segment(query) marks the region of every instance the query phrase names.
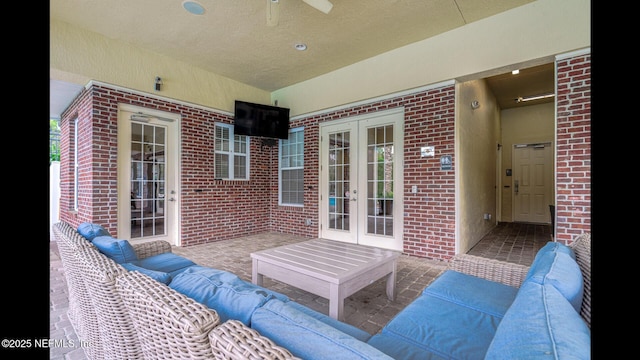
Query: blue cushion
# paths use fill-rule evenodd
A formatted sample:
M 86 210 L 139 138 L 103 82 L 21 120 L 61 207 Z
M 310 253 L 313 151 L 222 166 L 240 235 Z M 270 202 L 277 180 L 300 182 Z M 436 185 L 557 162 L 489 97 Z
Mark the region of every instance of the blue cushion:
M 173 277 L 192 266 L 197 265 L 192 261 L 179 255 L 169 252 L 152 256 L 132 262 L 134 265 L 151 270 L 168 273 Z
M 146 275 L 157 281 L 165 284 L 169 284 L 171 280 L 171 275 L 165 272 L 156 271 L 147 269 L 142 267 L 140 267 L 131 263 L 121 263 L 122 266 L 129 271 L 137 271 Z
M 466 307 L 501 318 L 507 310 L 517 295 L 518 288 L 491 281 L 478 277 L 451 270 L 447 270 L 433 281 L 429 286 L 424 289 L 423 294 L 428 294 L 451 302 Z
M 100 225 L 96 224 L 85 222 L 78 226 L 77 232 L 84 237 L 89 241 L 92 241 L 95 237 L 100 236 L 112 236 L 105 228 Z
M 288 301 L 286 296 L 242 280 L 236 275 L 226 271 L 199 266 L 193 266 L 175 276 L 169 286 L 182 294 L 190 297 L 216 311 L 220 317 L 221 323 L 231 319 L 239 320 L 249 327 L 252 313 L 269 300 L 278 298 Z
M 575 255 L 572 249 L 563 244 L 555 242 L 550 242 L 539 251 L 534 260 L 524 281 L 532 281 L 541 284 L 547 283 L 553 285 L 573 306 L 579 313 L 581 307 L 583 296 L 583 277 L 579 266 L 575 260 Z
M 131 244 L 126 240 L 114 238 L 110 236 L 97 236 L 92 240 L 92 244 L 102 253 L 116 262 L 120 264 L 130 262 L 137 260 L 137 256 Z
M 365 342 L 371 337 L 371 334 L 365 331 L 347 323 L 338 320 L 293 301 L 289 301 L 291 302 L 287 302 L 288 305 L 336 329 L 354 337 L 359 340 Z
M 295 356 L 306 360 L 317 359 L 337 360 L 342 359 L 392 359 L 377 349 L 306 314 L 298 310 L 294 307 L 277 299 L 273 299 L 254 311 L 251 320 L 251 327 L 277 344 L 287 349 Z
M 501 316 L 481 311 L 480 309 L 467 306 L 450 301 L 440 296 L 434 296 L 428 293 L 424 293 L 418 297 L 393 318 L 380 332 L 387 337 L 388 341 L 372 340 L 368 342 L 395 359 L 401 359 L 409 353 L 419 352 L 418 350 L 408 351 L 407 349 L 418 348 L 427 353 L 431 353 L 446 359 L 479 359 L 483 358 L 501 320 Z
M 591 345 L 590 331 L 586 324 L 579 314 L 557 289 L 549 284 L 542 285 L 534 282 L 525 282 L 522 286 L 514 302 L 503 318 L 490 345 L 486 355 L 486 359 L 531 359 L 535 358 L 562 359 L 590 359 Z
M 383 351 L 389 355 L 396 359 L 409 360 L 441 360 L 448 359 L 427 351 L 422 347 L 403 341 L 398 341 L 397 337 L 388 335 L 383 333 L 378 333 L 370 338 L 367 343 L 372 346 Z

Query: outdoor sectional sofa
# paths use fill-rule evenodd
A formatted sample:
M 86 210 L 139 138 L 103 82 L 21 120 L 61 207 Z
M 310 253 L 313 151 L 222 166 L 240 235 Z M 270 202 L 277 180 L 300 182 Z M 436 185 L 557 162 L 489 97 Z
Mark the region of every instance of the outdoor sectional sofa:
M 158 241 L 136 244 L 113 238 L 100 225 L 84 223 L 74 230 L 68 223 L 61 222 L 53 226 L 69 288 L 69 317 L 80 339 L 93 345 L 84 350 L 91 359 L 185 358 L 194 359 L 423 359 L 568 358 L 585 359 L 590 357 L 590 234 L 583 234 L 569 247 L 553 242 L 548 243 L 537 255 L 531 267 L 465 255 L 456 256 L 448 269 L 426 288 L 420 296 L 398 314 L 377 334 L 373 335 L 292 301 L 284 295 L 247 282 L 226 271 L 204 267 L 171 252 L 168 242 Z

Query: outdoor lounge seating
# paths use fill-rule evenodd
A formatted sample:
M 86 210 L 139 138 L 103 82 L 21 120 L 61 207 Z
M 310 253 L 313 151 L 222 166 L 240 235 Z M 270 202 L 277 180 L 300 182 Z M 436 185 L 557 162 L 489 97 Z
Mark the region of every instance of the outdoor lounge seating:
M 565 357 L 567 351 L 588 359 L 590 350 L 590 234 L 583 234 L 569 247 L 551 242 L 540 251 L 531 267 L 518 265 L 461 254 L 452 259 L 449 269 L 428 286 L 418 298 L 403 310 L 379 333 L 372 336 L 363 331 L 288 300 L 286 296 L 250 284 L 225 271 L 203 267 L 177 255 L 170 255 L 171 247 L 165 241 L 131 245 L 115 238 L 106 247 L 106 238 L 96 241 L 102 251 L 64 221 L 55 225 L 54 230 L 69 287 L 69 316 L 80 338 L 102 345 L 84 349 L 89 358 L 193 358 L 284 359 L 297 357 L 304 359 L 388 359 L 493 358 L 497 355 Z M 464 324 L 453 328 L 457 335 L 436 328 L 437 323 Z M 538 316 L 537 328 L 526 330 L 519 322 L 528 321 Z M 96 234 L 81 232 L 90 237 L 109 236 L 96 227 Z M 460 308 L 468 307 L 467 321 L 461 321 Z M 454 349 L 462 348 L 447 354 L 447 343 L 455 343 Z M 532 307 L 541 300 L 551 309 Z M 158 254 L 171 262 L 153 262 Z M 418 336 L 423 331 L 429 332 L 429 337 Z M 121 266 L 127 262 L 139 268 Z M 482 329 L 472 328 L 483 323 Z M 153 269 L 143 268 L 152 263 Z M 464 335 L 472 329 L 472 336 Z M 555 298 L 544 298 L 552 293 Z

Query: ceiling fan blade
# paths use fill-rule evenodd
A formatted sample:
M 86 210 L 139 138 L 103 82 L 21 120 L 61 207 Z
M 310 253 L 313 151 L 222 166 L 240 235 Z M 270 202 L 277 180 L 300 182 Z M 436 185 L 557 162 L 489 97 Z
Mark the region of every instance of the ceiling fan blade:
M 267 26 L 277 26 L 279 22 L 279 0 L 266 0 L 267 2 L 266 18 L 267 22 Z
M 333 6 L 333 5 L 330 1 L 326 0 L 303 0 L 304 2 L 318 10 L 326 14 L 328 14 L 331 10 Z

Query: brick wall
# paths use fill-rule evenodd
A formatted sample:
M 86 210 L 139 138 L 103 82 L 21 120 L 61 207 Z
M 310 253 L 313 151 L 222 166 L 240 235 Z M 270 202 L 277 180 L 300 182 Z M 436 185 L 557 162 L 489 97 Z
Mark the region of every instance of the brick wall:
M 214 122 L 232 123 L 232 116 L 97 85 L 80 95 L 63 116 L 61 123 L 61 219 L 75 225 L 86 220 L 101 223 L 115 235 L 117 218 L 117 119 L 119 103 L 128 104 L 181 114 L 181 226 L 183 247 L 230 238 L 271 231 L 316 237 L 318 233 L 319 123 L 404 106 L 404 252 L 413 256 L 446 260 L 455 254 L 455 186 L 456 160 L 454 151 L 455 117 L 455 85 L 446 86 L 337 110 L 292 121 L 291 127 L 305 126 L 304 207 L 278 206 L 278 167 L 277 146 L 262 148 L 259 139 L 251 139 L 251 181 L 226 181 L 214 179 L 213 144 Z M 558 61 L 558 89 L 557 196 L 556 200 L 557 238 L 565 243 L 577 234 L 590 230 L 590 55 Z M 80 163 L 81 176 L 79 210 L 77 214 L 72 212 L 73 146 L 73 120 L 78 115 L 79 128 L 81 152 Z M 432 158 L 420 158 L 420 147 L 428 145 L 437 147 L 438 153 Z M 442 172 L 439 161 L 441 155 L 452 155 L 452 170 Z M 422 190 L 417 194 L 411 193 L 411 185 L 416 185 Z M 304 225 L 307 218 L 312 220 L 312 226 Z
M 269 214 L 270 196 L 263 196 L 273 191 L 268 182 L 272 177 L 271 157 L 260 149 L 259 140 L 251 139 L 251 181 L 228 181 L 214 180 L 213 147 L 214 122 L 232 123 L 232 117 L 220 113 L 169 102 L 102 86 L 93 86 L 75 101 L 62 117 L 60 126 L 63 135 L 61 141 L 61 219 L 75 226 L 86 220 L 102 224 L 117 237 L 117 134 L 118 104 L 128 104 L 158 110 L 181 114 L 181 159 L 182 167 L 180 171 L 181 191 L 181 218 L 182 245 L 187 246 L 263 232 L 269 230 Z M 79 166 L 79 206 L 77 214 L 73 210 L 73 119 L 77 116 L 79 120 L 78 130 L 80 147 Z
M 556 240 L 565 243 L 570 243 L 578 234 L 591 231 L 591 56 L 590 54 L 557 61 L 557 155 L 556 184 L 557 188 L 556 203 Z
M 319 124 L 325 122 L 404 106 L 405 115 L 404 124 L 404 252 L 412 256 L 425 257 L 436 259 L 446 259 L 454 255 L 455 247 L 455 191 L 454 183 L 455 166 L 454 141 L 455 89 L 453 85 L 330 112 L 292 122 L 292 127 L 305 126 L 305 188 L 312 188 L 305 193 L 305 207 L 276 209 L 273 214 L 274 230 L 287 233 L 304 234 L 308 236 L 317 236 L 318 206 Z M 426 159 L 420 157 L 420 148 L 428 144 L 434 146 L 439 150 L 435 157 Z M 453 171 L 440 171 L 440 155 L 451 155 L 453 160 Z M 411 193 L 411 185 L 417 185 L 421 190 L 418 195 Z M 304 226 L 304 218 L 313 218 L 313 226 Z

